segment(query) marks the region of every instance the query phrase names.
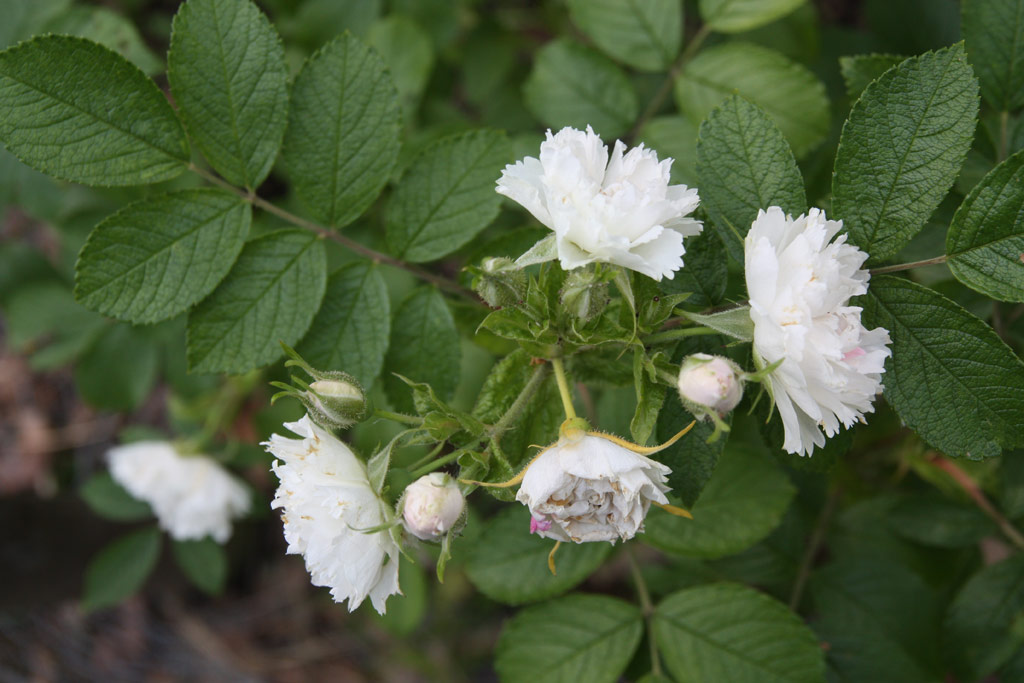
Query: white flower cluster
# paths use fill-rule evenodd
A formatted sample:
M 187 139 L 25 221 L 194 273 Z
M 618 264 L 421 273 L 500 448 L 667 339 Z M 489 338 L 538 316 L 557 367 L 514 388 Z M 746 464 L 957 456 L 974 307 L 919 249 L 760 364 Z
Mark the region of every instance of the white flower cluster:
M 886 329 L 866 330 L 860 321 L 861 308 L 848 305 L 851 297 L 866 293 L 869 274 L 860 267 L 868 256 L 847 242 L 840 221 L 829 221 L 819 208 L 794 219 L 775 206 L 760 211 L 745 241 L 746 278 L 754 327 L 754 355 L 761 368 L 773 366 L 766 379 L 785 426 L 785 450 L 809 455 L 842 425 L 849 427 L 873 410 L 872 402 L 879 391 L 890 339 Z M 527 157 L 504 169 L 496 190 L 522 205 L 553 232 L 557 255 L 566 271 L 595 262 L 613 263 L 660 280 L 683 266 L 683 237 L 699 234 L 702 224 L 689 216 L 700 202 L 696 190 L 668 183 L 672 159 L 659 161 L 655 152 L 640 146 L 631 150 L 617 140 L 609 160 L 608 149 L 588 125 L 586 132 L 566 127 L 554 135 L 549 130 L 537 158 Z M 679 374 L 679 393 L 692 409 L 721 415 L 735 407 L 741 396 L 740 384 L 734 380 L 728 387 L 722 381 L 738 377 L 723 358 Z M 526 255 L 539 261 L 545 258 L 540 244 Z
M 368 596 L 375 609 L 383 615 L 388 596 L 401 593 L 398 581 L 399 546 L 387 529 L 379 529 L 391 520 L 391 511 L 370 485 L 365 464 L 342 442 L 330 433 L 313 423 L 307 415 L 295 423 L 286 423 L 285 427 L 301 438 L 295 440 L 274 434 L 264 445 L 277 459 L 272 467 L 280 482 L 272 507 L 281 508 L 289 554 L 302 554 L 314 585 L 329 587 L 335 602 L 348 601 L 349 611 L 355 610 Z
M 861 308 L 848 305 L 851 297 L 866 293 L 869 273 L 860 268 L 868 255 L 846 242 L 846 234 L 837 236 L 842 227 L 841 221 L 829 221 L 821 210 L 815 208 L 793 220 L 777 206 L 758 213 L 745 241 L 745 270 L 754 327 L 754 358 L 764 367 L 782 361 L 767 377 L 785 429 L 784 447 L 788 452 L 808 455 L 838 431 L 840 423 L 848 428 L 873 410 L 872 402 L 880 389 L 885 359 L 891 355 L 889 333 L 883 328 L 868 330 L 861 324 Z
M 626 145 L 617 140 L 609 160 L 608 148 L 588 125 L 586 132 L 567 127 L 555 134 L 548 132 L 538 158 L 529 157 L 507 166 L 497 184 L 497 191 L 525 207 L 543 224 L 554 231 L 560 263 L 567 271 L 595 262 L 607 262 L 640 272 L 654 279 L 671 278 L 683 265 L 683 238 L 699 234 L 702 228 L 701 222 L 689 217 L 699 204 L 698 192 L 683 185 L 669 185 L 672 159 L 659 161 L 655 152 L 641 145 L 626 152 Z
M 219 543 L 225 543 L 232 533 L 232 520 L 246 514 L 250 510 L 251 498 L 247 488 L 215 461 L 203 455 L 181 456 L 170 443 L 159 441 L 142 441 L 115 447 L 107 453 L 111 476 L 134 497 L 151 505 L 160 526 L 176 540 L 197 540 L 209 536 Z

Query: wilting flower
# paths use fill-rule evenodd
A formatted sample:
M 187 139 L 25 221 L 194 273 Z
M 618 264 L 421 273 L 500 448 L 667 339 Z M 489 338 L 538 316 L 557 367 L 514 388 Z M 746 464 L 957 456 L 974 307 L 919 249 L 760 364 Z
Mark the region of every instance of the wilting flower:
M 712 410 L 720 416 L 733 410 L 742 398 L 743 390 L 739 369 L 734 362 L 726 358 L 697 352 L 685 358 L 681 364 L 677 384 L 681 398 L 697 411 L 703 411 L 703 415 Z
M 368 596 L 376 610 L 383 615 L 387 597 L 400 592 L 398 581 L 398 565 L 399 545 L 385 527 L 391 520 L 391 511 L 370 485 L 365 464 L 343 443 L 330 433 L 314 424 L 307 415 L 295 423 L 286 423 L 285 427 L 302 438 L 290 439 L 275 434 L 264 445 L 277 459 L 272 467 L 280 482 L 272 507 L 283 509 L 282 517 L 289 554 L 302 554 L 314 585 L 329 587 L 335 602 L 347 601 L 351 612 Z
M 687 512 L 669 505 L 665 493 L 670 490 L 666 483 L 670 468 L 647 457 L 669 446 L 688 430 L 681 432 L 663 446 L 647 448 L 633 444 L 608 434 L 589 432 L 567 420 L 562 427 L 558 441 L 541 452 L 519 476 L 501 486 L 522 482 L 516 498 L 530 509 L 532 516 L 530 532 L 562 542 L 575 542 L 628 540 L 642 529 L 644 519 L 652 503 L 675 513 L 690 516 Z
M 243 516 L 250 510 L 251 498 L 247 488 L 220 465 L 208 457 L 201 455 L 181 456 L 170 443 L 159 441 L 144 441 L 118 446 L 107 452 L 111 476 L 134 497 L 150 504 L 161 528 L 177 540 L 197 540 L 209 536 L 219 543 L 225 543 L 231 535 L 233 519 Z
M 846 242 L 846 234 L 837 237 L 843 222 L 827 220 L 823 211 L 815 208 L 793 220 L 777 206 L 759 212 L 745 240 L 746 280 L 754 326 L 754 358 L 761 368 L 780 362 L 767 379 L 785 429 L 784 447 L 788 452 L 810 455 L 815 445 L 824 446 L 825 437 L 837 434 L 840 423 L 848 428 L 873 410 L 873 400 L 880 390 L 885 358 L 891 355 L 889 334 L 883 327 L 868 331 L 861 323 L 861 307 L 849 306 L 849 298 L 866 293 L 870 273 L 860 268 L 868 255 Z
M 659 160 L 655 152 L 641 145 L 626 152 L 626 144 L 616 141 L 609 161 L 608 148 L 588 125 L 586 132 L 567 127 L 555 134 L 548 131 L 546 141 L 541 144 L 539 158 L 528 157 L 505 168 L 496 190 L 525 207 L 543 224 L 553 230 L 561 266 L 568 270 L 596 262 L 607 262 L 640 272 L 654 279 L 669 278 L 683 265 L 683 237 L 700 234 L 702 223 L 689 216 L 699 204 L 698 192 L 683 185 L 669 185 L 671 159 Z
M 435 472 L 421 477 L 407 487 L 398 506 L 403 516 L 405 529 L 421 540 L 435 540 L 448 532 L 461 521 L 465 507 L 465 499 L 456 482 L 447 474 Z

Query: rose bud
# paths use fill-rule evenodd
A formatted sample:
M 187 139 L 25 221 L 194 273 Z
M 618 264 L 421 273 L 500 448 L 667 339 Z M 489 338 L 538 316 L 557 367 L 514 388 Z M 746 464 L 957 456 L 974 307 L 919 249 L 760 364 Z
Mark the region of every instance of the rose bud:
M 741 399 L 743 391 L 742 386 L 741 369 L 732 361 L 724 357 L 698 353 L 686 357 L 682 362 L 677 384 L 680 395 L 687 407 L 697 414 L 713 411 L 720 417 L 734 409 Z
M 436 540 L 460 524 L 465 508 L 465 499 L 456 482 L 445 473 L 434 472 L 421 477 L 407 487 L 398 506 L 404 520 L 404 525 L 407 531 L 421 540 Z

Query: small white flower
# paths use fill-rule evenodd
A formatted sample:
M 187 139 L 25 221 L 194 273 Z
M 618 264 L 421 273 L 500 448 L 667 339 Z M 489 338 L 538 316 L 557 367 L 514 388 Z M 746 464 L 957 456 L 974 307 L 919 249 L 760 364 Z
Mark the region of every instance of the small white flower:
M 436 540 L 454 527 L 462 517 L 465 506 L 465 499 L 456 482 L 445 473 L 434 472 L 421 477 L 407 487 L 399 504 L 404 520 L 404 526 L 411 534 L 423 540 Z
M 220 465 L 204 455 L 180 456 L 170 443 L 158 441 L 145 441 L 118 446 L 108 451 L 107 456 L 112 477 L 134 497 L 150 504 L 161 528 L 177 540 L 198 540 L 210 535 L 218 543 L 225 543 L 231 535 L 233 519 L 243 516 L 249 511 L 251 499 L 247 488 Z
M 726 358 L 700 353 L 696 353 L 685 358 L 681 365 L 677 383 L 678 389 L 682 398 L 699 408 L 710 410 L 723 415 L 734 409 L 741 399 L 743 394 L 742 383 L 738 375 L 738 369 L 733 362 Z
M 302 438 L 292 439 L 272 434 L 270 441 L 263 444 L 277 459 L 272 467 L 280 482 L 272 507 L 283 509 L 282 517 L 289 554 L 302 554 L 314 585 L 329 587 L 335 602 L 348 601 L 349 611 L 355 610 L 367 596 L 379 613 L 384 614 L 387 596 L 401 593 L 398 583 L 398 557 L 401 549 L 387 530 L 365 532 L 387 524 L 393 515 L 370 485 L 365 464 L 341 441 L 312 422 L 308 415 L 295 423 L 285 423 L 285 427 Z
M 567 127 L 553 135 L 549 129 L 538 158 L 529 157 L 506 167 L 497 183 L 497 191 L 525 207 L 543 224 L 554 231 L 561 266 L 568 270 L 594 262 L 607 262 L 640 272 L 656 280 L 673 277 L 674 272 L 683 266 L 683 237 L 700 234 L 702 223 L 689 216 L 699 204 L 698 192 L 683 185 L 669 185 L 672 158 L 659 161 L 655 152 L 641 145 L 626 152 L 626 145 L 617 140 L 609 161 L 608 148 L 588 125 L 586 132 Z
M 664 505 L 668 503 L 665 493 L 670 488 L 665 484 L 670 468 L 628 448 L 649 452 L 659 449 L 644 449 L 606 434 L 563 428 L 559 440 L 539 454 L 527 468 L 516 499 L 528 506 L 532 514 L 531 532 L 559 541 L 576 542 L 628 540 L 642 529 L 644 519 L 652 503 Z
M 889 334 L 883 327 L 868 331 L 861 323 L 861 307 L 849 306 L 849 298 L 866 293 L 870 273 L 860 268 L 868 255 L 846 242 L 846 234 L 835 237 L 842 228 L 842 221 L 829 221 L 821 210 L 815 208 L 793 220 L 777 206 L 759 212 L 745 240 L 746 281 L 751 305 L 750 314 L 754 324 L 754 358 L 761 368 L 782 361 L 767 379 L 785 428 L 784 450 L 809 456 L 815 446 L 824 446 L 826 436 L 835 436 L 841 424 L 848 428 L 873 410 L 873 400 L 880 390 L 885 358 L 891 355 Z

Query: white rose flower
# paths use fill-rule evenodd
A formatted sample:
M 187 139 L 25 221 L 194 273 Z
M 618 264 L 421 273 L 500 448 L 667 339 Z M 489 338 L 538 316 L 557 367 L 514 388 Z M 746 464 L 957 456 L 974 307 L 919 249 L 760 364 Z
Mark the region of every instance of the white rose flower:
M 670 468 L 643 455 L 661 448 L 646 449 L 606 434 L 563 427 L 558 441 L 540 453 L 526 469 L 516 499 L 529 507 L 532 515 L 530 532 L 562 542 L 576 542 L 628 540 L 642 529 L 644 519 L 652 503 L 664 506 L 669 502 L 664 492 L 670 490 L 666 483 Z
M 436 540 L 454 527 L 462 517 L 465 506 L 465 499 L 456 482 L 445 473 L 435 472 L 421 477 L 407 487 L 398 506 L 403 516 L 405 529 L 421 540 Z
M 759 212 L 745 240 L 746 280 L 754 326 L 754 358 L 761 368 L 783 361 L 767 378 L 785 429 L 784 450 L 810 456 L 815 446 L 824 446 L 826 436 L 835 436 L 841 424 L 848 428 L 873 410 L 873 400 L 880 390 L 885 358 L 891 355 L 889 334 L 883 327 L 868 331 L 861 323 L 861 307 L 849 306 L 849 298 L 866 293 L 870 273 L 860 268 L 868 255 L 846 242 L 846 234 L 837 237 L 843 222 L 827 220 L 823 211 L 815 208 L 793 220 L 777 206 Z
M 553 231 L 561 266 L 568 270 L 596 262 L 607 262 L 640 272 L 656 280 L 673 277 L 674 272 L 683 266 L 683 237 L 700 234 L 702 223 L 689 216 L 699 204 L 698 192 L 683 185 L 669 185 L 672 158 L 659 161 L 655 152 L 641 145 L 626 152 L 626 145 L 617 140 L 609 162 L 608 148 L 589 126 L 585 132 L 567 127 L 553 135 L 549 129 L 538 158 L 528 157 L 505 168 L 496 190 L 525 207 L 542 223 Z
M 401 593 L 398 583 L 398 559 L 400 547 L 387 530 L 365 532 L 388 524 L 392 516 L 389 509 L 370 485 L 365 464 L 340 440 L 312 422 L 308 415 L 295 423 L 285 423 L 285 427 L 302 438 L 292 439 L 272 434 L 270 441 L 263 444 L 277 459 L 272 469 L 281 481 L 271 507 L 283 509 L 282 517 L 289 554 L 302 554 L 314 585 L 329 587 L 335 602 L 348 601 L 349 610 L 353 612 L 368 596 L 377 612 L 384 614 L 387 597 Z
M 177 540 L 197 540 L 209 536 L 219 543 L 225 543 L 232 533 L 232 519 L 245 515 L 250 510 L 251 498 L 247 488 L 215 461 L 204 455 L 181 456 L 170 443 L 159 441 L 144 441 L 117 446 L 106 453 L 112 477 L 134 497 L 150 504 L 161 528 Z

